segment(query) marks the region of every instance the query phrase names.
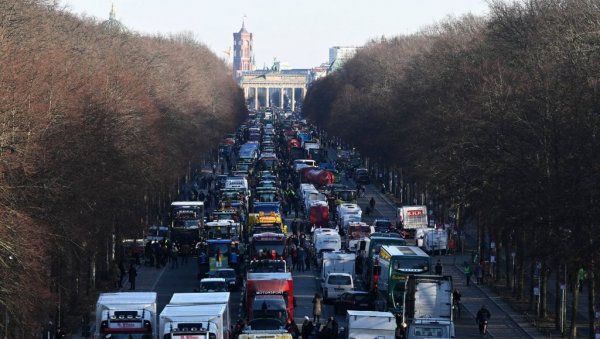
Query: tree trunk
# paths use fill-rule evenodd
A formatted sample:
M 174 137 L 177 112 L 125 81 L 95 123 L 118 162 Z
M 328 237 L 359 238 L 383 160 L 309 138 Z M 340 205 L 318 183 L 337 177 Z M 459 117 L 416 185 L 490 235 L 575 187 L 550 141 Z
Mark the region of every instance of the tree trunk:
M 592 260 L 589 267 L 587 280 L 588 284 L 588 310 L 589 332 L 589 339 L 595 339 L 595 328 L 594 324 L 596 319 L 595 308 L 595 280 L 594 278 L 595 262 Z
M 579 292 L 579 279 L 575 278 L 572 306 L 570 323 L 569 338 L 570 339 L 575 339 L 576 337 L 576 322 L 578 306 Z
M 540 309 L 540 318 L 545 319 L 548 315 L 548 306 L 547 304 L 548 300 L 547 296 L 548 286 L 548 279 L 550 272 L 547 268 L 546 263 L 543 263 L 543 268 L 540 279 L 541 280 L 540 287 L 540 299 L 541 297 L 540 304 L 541 302 Z
M 555 301 L 554 305 L 555 323 L 555 329 L 559 331 L 560 331 L 561 314 L 562 311 L 561 306 L 562 292 L 560 289 L 561 274 L 561 269 L 560 264 L 559 266 L 556 270 L 555 289 Z

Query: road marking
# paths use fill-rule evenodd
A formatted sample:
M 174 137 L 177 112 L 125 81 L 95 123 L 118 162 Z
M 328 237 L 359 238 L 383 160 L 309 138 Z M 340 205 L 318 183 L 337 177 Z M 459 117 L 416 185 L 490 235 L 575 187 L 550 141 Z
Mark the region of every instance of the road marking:
M 155 281 L 152 286 L 151 291 L 155 291 L 156 287 L 156 286 L 160 280 L 166 269 L 166 266 L 164 266 L 161 271 L 156 280 Z

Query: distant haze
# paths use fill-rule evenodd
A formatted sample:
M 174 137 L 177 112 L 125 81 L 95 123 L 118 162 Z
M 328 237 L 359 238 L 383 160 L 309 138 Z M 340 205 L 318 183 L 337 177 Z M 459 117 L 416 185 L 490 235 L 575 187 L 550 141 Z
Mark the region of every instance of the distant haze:
M 171 34 L 190 31 L 197 40 L 207 45 L 220 57 L 225 58 L 225 53 L 232 45 L 233 38 L 232 33 L 239 31 L 244 19 L 247 30 L 254 34 L 254 52 L 257 68 L 272 64 L 274 58 L 288 63 L 294 68 L 310 68 L 328 61 L 328 49 L 333 46 L 361 46 L 370 39 L 413 33 L 425 27 L 444 20 L 449 16 L 459 17 L 470 12 L 476 15 L 485 15 L 489 9 L 485 0 L 299 0 L 292 1 L 241 0 L 223 0 L 217 1 L 195 0 L 60 0 L 72 12 L 104 20 L 108 19 L 112 2 L 115 6 L 117 19 L 130 29 L 143 34 Z

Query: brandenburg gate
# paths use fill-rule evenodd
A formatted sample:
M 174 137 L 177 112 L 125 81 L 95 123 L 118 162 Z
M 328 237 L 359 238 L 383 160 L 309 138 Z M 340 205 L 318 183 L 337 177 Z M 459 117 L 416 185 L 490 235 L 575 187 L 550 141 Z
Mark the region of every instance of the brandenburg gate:
M 243 89 L 247 105 L 256 109 L 260 107 L 278 107 L 282 108 L 289 107 L 294 111 L 298 103 L 302 103 L 306 93 L 309 75 L 307 74 L 282 71 L 271 71 L 264 70 L 262 71 L 252 71 L 243 73 L 240 81 L 240 85 Z

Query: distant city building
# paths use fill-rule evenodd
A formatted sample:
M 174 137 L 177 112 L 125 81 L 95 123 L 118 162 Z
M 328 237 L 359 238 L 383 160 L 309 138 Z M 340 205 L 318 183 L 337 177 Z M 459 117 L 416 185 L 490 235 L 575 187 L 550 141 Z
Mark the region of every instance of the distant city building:
M 109 19 L 105 21 L 101 24 L 102 27 L 108 30 L 116 32 L 126 32 L 127 28 L 119 21 L 116 18 L 116 16 L 115 7 L 113 3 L 111 9 L 109 16 Z
M 310 82 L 312 82 L 324 77 L 328 74 L 328 72 L 330 65 L 329 63 L 324 63 L 319 66 L 315 67 L 311 69 L 311 77 Z
M 233 71 L 236 78 L 239 79 L 244 71 L 252 71 L 255 69 L 253 53 L 253 34 L 248 32 L 245 27 L 245 25 L 243 22 L 242 27 L 238 33 L 233 33 L 234 40 L 233 51 Z
M 356 53 L 360 47 L 354 47 L 348 46 L 344 47 L 340 46 L 334 46 L 329 49 L 329 72 L 332 72 L 340 68 L 345 62 L 353 57 Z

